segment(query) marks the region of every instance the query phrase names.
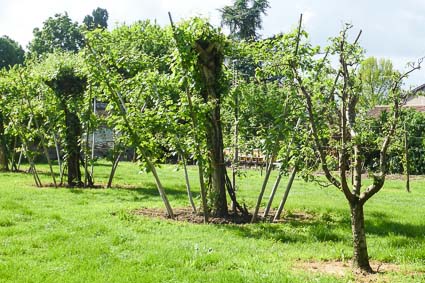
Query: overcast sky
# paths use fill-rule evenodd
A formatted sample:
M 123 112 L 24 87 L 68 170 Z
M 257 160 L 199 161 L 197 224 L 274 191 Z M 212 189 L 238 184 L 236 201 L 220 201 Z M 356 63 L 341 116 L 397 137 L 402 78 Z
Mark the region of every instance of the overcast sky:
M 313 43 L 322 45 L 326 44 L 329 37 L 337 35 L 345 21 L 354 24 L 353 37 L 362 29 L 361 45 L 367 50 L 367 56 L 383 57 L 391 59 L 398 70 L 405 70 L 406 63 L 425 55 L 425 0 L 291 0 L 270 0 L 271 7 L 264 19 L 262 35 L 266 36 L 282 32 L 287 32 L 296 26 L 300 13 L 304 13 L 304 25 L 308 32 Z M 128 24 L 140 19 L 155 19 L 161 24 L 168 24 L 167 12 L 171 11 L 176 22 L 183 17 L 198 15 L 209 17 L 212 23 L 216 25 L 220 25 L 220 16 L 217 9 L 232 3 L 232 0 L 102 0 L 0 0 L 0 35 L 8 35 L 25 47 L 32 38 L 32 30 L 36 27 L 41 27 L 43 22 L 50 16 L 67 11 L 70 17 L 75 21 L 81 22 L 84 17 L 97 7 L 106 8 L 109 13 L 109 26 L 124 22 Z M 425 83 L 425 63 L 424 69 L 412 75 L 408 81 L 408 85 L 415 85 Z

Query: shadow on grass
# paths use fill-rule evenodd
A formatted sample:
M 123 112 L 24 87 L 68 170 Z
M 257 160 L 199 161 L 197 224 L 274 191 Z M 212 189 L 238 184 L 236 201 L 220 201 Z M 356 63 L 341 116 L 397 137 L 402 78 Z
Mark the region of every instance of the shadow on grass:
M 284 243 L 329 242 L 333 243 L 342 242 L 347 245 L 351 245 L 351 225 L 349 215 L 329 218 L 329 215 L 320 215 L 309 221 L 302 221 L 292 220 L 279 223 L 261 223 L 253 225 L 229 225 L 221 226 L 238 236 L 243 237 L 259 239 L 270 239 L 275 241 Z M 403 245 L 418 243 L 424 243 L 425 226 L 406 223 L 401 223 L 389 218 L 385 213 L 373 214 L 366 218 L 365 228 L 367 234 L 390 238 L 391 243 L 397 243 L 401 241 L 397 236 L 404 238 L 408 238 L 408 240 L 404 239 Z
M 96 190 L 96 195 L 101 196 L 115 196 L 117 200 L 126 201 L 132 201 L 136 202 L 145 201 L 160 201 L 160 195 L 157 188 L 154 184 L 148 184 L 145 186 L 114 186 L 111 188 L 67 188 L 71 194 L 83 194 L 91 192 Z M 173 188 L 165 188 L 165 191 L 168 197 L 171 197 L 175 201 L 187 200 L 187 194 L 184 186 L 176 186 Z M 198 193 L 192 193 L 193 197 L 196 198 L 198 197 Z
M 117 191 L 131 192 L 135 192 L 138 194 L 148 196 L 159 196 L 159 193 L 157 187 L 152 184 L 147 185 L 149 186 L 143 187 L 136 187 L 138 186 L 131 187 L 119 186 L 115 186 L 110 189 Z M 164 188 L 166 194 L 170 196 L 172 196 L 178 199 L 186 199 L 187 197 L 187 193 L 184 186 L 176 186 L 173 188 Z M 193 196 L 193 197 L 197 197 L 197 194 L 192 192 Z
M 393 219 L 390 219 L 388 215 L 384 213 L 378 212 L 373 212 L 371 217 L 365 219 L 365 229 L 368 234 L 373 234 L 379 236 L 384 236 L 393 235 L 400 236 L 408 238 L 416 238 L 424 240 L 425 230 L 425 225 L 419 225 L 407 223 L 402 223 Z M 406 218 L 409 219 L 408 215 Z
M 288 222 L 272 224 L 270 223 L 264 223 L 252 225 L 243 225 L 239 226 L 235 225 L 231 225 L 225 226 L 225 229 L 230 230 L 238 236 L 259 239 L 271 239 L 275 241 L 285 243 L 308 242 L 340 242 L 350 240 L 345 235 L 334 229 L 328 223 L 324 223 L 320 221 L 299 222 L 297 221 L 288 221 Z

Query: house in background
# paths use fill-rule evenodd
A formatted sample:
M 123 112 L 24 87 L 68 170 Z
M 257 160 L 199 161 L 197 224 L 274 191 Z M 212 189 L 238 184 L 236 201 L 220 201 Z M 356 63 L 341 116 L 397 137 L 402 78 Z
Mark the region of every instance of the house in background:
M 421 112 L 425 112 L 425 88 L 425 84 L 422 84 L 416 88 L 412 91 L 413 95 L 409 96 L 406 101 L 405 105 L 402 107 L 407 107 L 416 109 L 416 110 Z
M 414 109 L 417 111 L 421 112 L 425 112 L 425 84 L 423 84 L 419 86 L 412 90 L 412 95 L 411 95 L 407 98 L 405 104 L 401 107 L 406 108 Z M 378 105 L 371 109 L 368 113 L 368 115 L 372 117 L 378 117 L 380 116 L 382 112 L 387 111 L 391 108 L 387 105 Z
M 94 138 L 94 156 L 99 158 L 103 158 L 107 156 L 109 151 L 113 148 L 114 144 L 114 139 L 113 130 L 106 125 L 107 124 L 103 124 L 94 131 L 95 132 L 88 137 L 91 139 L 90 144 Z M 95 103 L 96 111 L 96 115 L 101 116 L 107 116 L 106 107 L 107 103 L 100 102 L 96 101 Z

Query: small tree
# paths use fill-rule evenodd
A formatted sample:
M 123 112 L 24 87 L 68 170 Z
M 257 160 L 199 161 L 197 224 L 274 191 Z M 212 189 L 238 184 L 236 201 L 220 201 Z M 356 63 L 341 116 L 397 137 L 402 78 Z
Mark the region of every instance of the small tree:
M 0 39 L 0 69 L 8 69 L 13 66 L 17 64 L 22 64 L 24 60 L 24 52 L 22 48 L 18 43 L 7 36 L 2 36 Z M 0 171 L 9 171 L 9 163 L 11 155 L 10 149 L 10 136 L 4 131 L 7 126 L 7 113 L 4 113 L 7 108 L 6 104 L 7 100 L 6 97 L 8 93 L 0 93 L 1 100 L 0 101 Z M 7 82 L 3 81 L 3 82 L 7 88 Z
M 364 186 L 362 178 L 362 166 L 364 159 L 364 149 L 369 146 L 365 144 L 368 131 L 358 110 L 358 104 L 361 93 L 361 85 L 357 75 L 357 70 L 364 51 L 358 45 L 358 36 L 354 43 L 349 43 L 347 39 L 347 33 L 351 26 L 347 25 L 341 32 L 340 36 L 333 39 L 332 44 L 326 52 L 336 56 L 339 60 L 339 66 L 338 70 L 333 70 L 329 62 L 321 60 L 316 60 L 311 56 L 303 56 L 297 51 L 312 48 L 307 44 L 301 44 L 301 36 L 306 34 L 302 30 L 298 32 L 297 48 L 287 63 L 291 68 L 297 85 L 305 100 L 306 109 L 316 150 L 321 162 L 321 167 L 328 182 L 342 191 L 350 206 L 353 241 L 353 266 L 367 272 L 373 272 L 370 266 L 366 242 L 363 207 L 368 200 L 382 189 L 388 169 L 387 152 L 395 131 L 400 114 L 400 108 L 404 96 L 401 88 L 402 80 L 411 72 L 418 69 L 421 65 L 412 65 L 412 69 L 402 75 L 392 77 L 392 81 L 389 96 L 392 102 L 391 117 L 388 122 L 379 147 L 379 165 L 374 172 L 370 172 L 373 180 L 371 185 Z M 338 177 L 332 171 L 332 164 L 336 164 L 338 171 Z M 351 168 L 353 172 L 352 185 L 347 176 Z M 322 70 L 316 75 L 318 69 Z

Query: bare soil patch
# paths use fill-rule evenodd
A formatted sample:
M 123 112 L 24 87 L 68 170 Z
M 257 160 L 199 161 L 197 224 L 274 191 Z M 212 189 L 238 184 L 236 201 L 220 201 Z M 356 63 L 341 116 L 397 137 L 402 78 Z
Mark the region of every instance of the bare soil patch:
M 133 210 L 132 213 L 138 215 L 154 218 L 167 219 L 177 221 L 187 222 L 197 224 L 204 224 L 204 218 L 202 213 L 194 213 L 191 208 L 179 208 L 173 209 L 174 215 L 174 219 L 170 219 L 166 214 L 164 209 L 160 208 L 143 208 L 141 209 Z M 228 217 L 209 217 L 208 223 L 215 224 L 249 224 L 251 220 L 252 216 L 251 214 L 246 215 L 242 215 L 238 213 L 229 213 Z M 292 213 L 283 215 L 282 218 L 273 223 L 279 223 L 291 221 L 308 221 L 314 218 L 314 216 L 310 214 L 303 212 L 292 212 Z M 257 218 L 259 222 L 272 222 L 272 216 L 264 218 L 260 216 L 264 213 L 261 210 Z M 274 211 L 270 211 L 270 215 L 274 215 Z
M 204 219 L 203 215 L 198 213 L 194 213 L 191 208 L 181 208 L 173 209 L 174 219 L 170 219 L 162 208 L 144 208 L 140 209 L 134 210 L 132 212 L 137 215 L 142 215 L 147 217 L 165 219 L 184 222 L 188 222 L 196 224 L 204 224 Z M 239 214 L 235 214 L 231 213 L 226 217 L 209 217 L 209 223 L 214 224 L 242 224 L 249 223 L 251 218 L 250 216 L 244 216 Z
M 375 273 L 370 274 L 361 272 L 360 270 L 352 270 L 351 262 L 335 261 L 299 261 L 294 264 L 293 268 L 297 270 L 303 270 L 311 273 L 326 274 L 331 275 L 337 277 L 344 277 L 348 275 L 354 275 L 355 279 L 355 282 L 367 283 L 372 282 L 392 282 L 388 277 L 388 273 L 402 273 L 407 276 L 416 277 L 419 279 L 419 277 L 425 276 L 425 273 L 419 272 L 414 272 L 402 270 L 399 265 L 394 264 L 390 263 L 386 263 L 375 261 L 370 262 L 371 266 Z

